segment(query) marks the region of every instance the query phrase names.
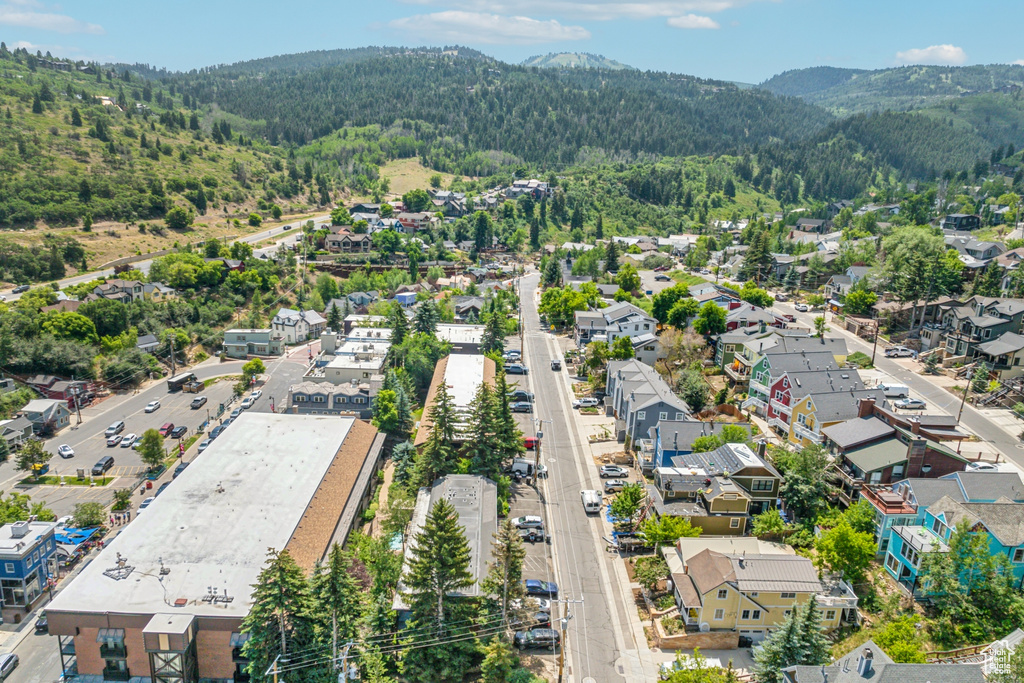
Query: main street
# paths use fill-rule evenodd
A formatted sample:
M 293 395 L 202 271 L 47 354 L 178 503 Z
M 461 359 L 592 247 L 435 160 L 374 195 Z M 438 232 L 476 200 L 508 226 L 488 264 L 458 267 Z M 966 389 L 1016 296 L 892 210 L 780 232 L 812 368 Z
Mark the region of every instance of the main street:
M 884 347 L 878 346 L 874 366 L 909 387 L 926 401 L 930 407 L 936 407 L 951 415 L 957 415 L 960 409 L 961 398 L 933 383 L 923 376 L 909 369 L 907 365 L 918 366 L 917 362 L 889 359 L 884 356 Z M 1024 452 L 1021 440 L 968 403 L 964 406 L 960 422 L 963 427 L 991 444 L 1019 467 L 1024 468 Z M 826 337 L 840 337 L 846 340 L 849 352 L 860 351 L 871 357 L 873 348 L 871 343 L 837 326 L 830 326 L 831 330 L 826 333 Z M 791 303 L 776 302 L 775 308 L 787 314 L 793 314 L 801 325 L 813 329 L 814 318 L 825 314 L 818 312 L 802 313 L 796 312 Z M 970 456 L 969 443 L 963 446 L 964 455 Z
M 534 273 L 521 278 L 521 301 L 525 331 L 524 363 L 530 368 L 529 383 L 535 394 L 535 418 L 543 421 L 542 459 L 549 469 L 549 477 L 540 480 L 549 531 L 553 538 L 551 549 L 556 581 L 559 586 L 560 614 L 572 614 L 564 642 L 566 661 L 566 681 L 589 681 L 652 680 L 657 671 L 652 661 L 640 661 L 639 650 L 647 650 L 646 644 L 635 643 L 627 609 L 636 611 L 632 604 L 625 604 L 621 577 L 616 575 L 618 557 L 605 551 L 601 516 L 586 516 L 581 503 L 580 491 L 586 489 L 603 489 L 587 443 L 581 436 L 571 404 L 570 386 L 565 369 L 551 371 L 550 360 L 563 357 L 557 338 L 541 330 L 535 297 L 540 275 Z

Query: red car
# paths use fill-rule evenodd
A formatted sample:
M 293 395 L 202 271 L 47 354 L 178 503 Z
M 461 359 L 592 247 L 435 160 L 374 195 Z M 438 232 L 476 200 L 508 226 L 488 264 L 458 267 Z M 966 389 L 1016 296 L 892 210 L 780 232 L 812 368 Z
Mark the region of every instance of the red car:
M 524 437 L 523 441 L 526 449 L 531 450 L 535 449 L 537 444 L 537 439 L 534 437 Z
M 169 422 L 162 425 L 158 431 L 162 436 L 167 437 L 174 428 L 174 424 Z
M 659 266 L 653 269 L 656 272 L 662 272 L 668 270 L 668 266 Z

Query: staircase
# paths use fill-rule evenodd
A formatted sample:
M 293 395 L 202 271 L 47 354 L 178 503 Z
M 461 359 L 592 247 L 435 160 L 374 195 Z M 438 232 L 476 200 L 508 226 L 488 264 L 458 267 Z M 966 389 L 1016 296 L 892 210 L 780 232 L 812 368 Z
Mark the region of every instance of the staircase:
M 987 393 L 975 400 L 976 405 L 981 406 L 988 406 L 996 403 L 1000 403 L 1003 399 L 1012 394 L 1016 397 L 1024 397 L 1024 377 L 1016 377 L 1004 381 L 997 390 Z

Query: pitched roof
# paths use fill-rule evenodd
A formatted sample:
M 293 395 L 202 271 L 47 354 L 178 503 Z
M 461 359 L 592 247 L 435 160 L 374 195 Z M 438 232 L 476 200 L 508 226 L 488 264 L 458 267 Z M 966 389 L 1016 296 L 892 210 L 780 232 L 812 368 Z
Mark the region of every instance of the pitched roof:
M 978 350 L 990 356 L 998 356 L 1013 353 L 1024 348 L 1024 336 L 1010 332 L 1006 332 L 995 339 L 978 345 Z
M 687 572 L 693 581 L 699 593 L 705 594 L 728 581 L 732 581 L 735 577 L 732 564 L 727 555 L 710 550 L 705 550 L 689 559 Z
M 799 665 L 783 669 L 787 681 L 794 683 L 897 683 L 984 683 L 985 678 L 980 664 L 913 664 L 895 663 L 873 640 L 869 640 L 860 647 L 828 666 L 817 666 Z M 865 651 L 870 651 L 872 671 L 867 677 L 858 672 L 858 664 Z
M 1004 547 L 1014 547 L 1024 544 L 1024 505 L 1003 498 L 994 503 L 963 503 L 944 496 L 928 508 L 929 514 L 939 514 L 944 513 L 947 525 L 953 527 L 963 519 L 972 525 L 980 522 Z
M 773 554 L 769 555 L 753 554 L 729 556 L 736 584 L 739 590 L 746 592 L 807 592 L 820 593 L 823 588 L 816 569 L 810 559 L 802 556 Z
M 969 501 L 986 500 L 997 500 L 1002 497 L 1011 500 L 1024 502 L 1024 485 L 1019 474 L 1012 472 L 999 473 L 995 472 L 972 472 L 962 471 L 945 475 L 942 479 L 951 479 L 957 481 L 965 499 Z
M 822 428 L 822 433 L 843 450 L 887 436 L 895 435 L 895 429 L 874 416 L 865 418 L 856 418 Z
M 839 368 L 831 351 L 826 350 L 809 352 L 788 352 L 780 349 L 781 344 L 765 352 L 773 374 L 780 375 L 785 372 L 839 370 Z
M 884 396 L 881 389 L 866 389 L 862 390 L 809 394 L 815 409 L 815 417 L 819 423 L 847 420 L 857 416 L 859 412 L 859 403 L 861 398 L 874 398 L 877 404 L 884 403 Z
M 748 468 L 760 468 L 779 476 L 773 467 L 757 455 L 745 444 L 728 443 L 712 451 L 699 453 L 690 453 L 676 456 L 672 458 L 672 465 L 677 468 L 702 469 L 708 474 L 717 476 L 726 473 L 734 474 Z
M 892 465 L 908 460 L 907 445 L 894 436 L 844 453 L 843 456 L 863 472 L 868 473 L 883 469 Z

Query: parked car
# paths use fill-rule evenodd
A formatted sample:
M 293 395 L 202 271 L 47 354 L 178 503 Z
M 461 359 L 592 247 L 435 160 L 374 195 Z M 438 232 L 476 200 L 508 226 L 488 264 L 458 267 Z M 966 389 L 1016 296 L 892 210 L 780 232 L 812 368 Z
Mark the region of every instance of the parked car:
M 123 448 L 131 448 L 135 442 L 138 438 L 137 434 L 131 433 L 127 434 L 129 435 L 125 435 L 120 445 Z
M 258 389 L 256 390 L 255 390 L 250 394 L 250 398 L 254 401 L 258 400 L 262 395 L 262 391 Z
M 538 595 L 550 598 L 557 598 L 558 590 L 557 583 L 533 579 L 527 579 L 524 581 L 527 595 Z
M 19 657 L 17 654 L 9 653 L 7 654 L 0 655 L 0 680 L 6 680 L 11 674 L 19 665 Z M 28 286 L 25 286 L 25 290 L 27 290 Z M 21 288 L 16 288 L 15 291 L 16 291 Z
M 224 431 L 225 427 L 224 425 L 218 425 L 211 430 L 209 434 L 209 442 L 215 439 Z
M 532 404 L 528 402 L 523 401 L 519 401 L 510 404 L 509 409 L 513 412 L 532 413 Z
M 122 441 L 123 437 L 119 434 L 115 434 L 111 436 L 106 440 L 106 445 L 109 447 L 114 447 L 118 445 Z
M 533 528 L 543 528 L 543 520 L 540 516 L 532 515 L 528 515 L 512 519 L 511 521 L 514 527 L 518 529 Z
M 526 598 L 525 602 L 521 599 L 514 599 L 509 602 L 509 607 L 514 610 L 531 609 L 535 606 L 537 610 L 550 612 L 551 606 L 550 601 L 546 599 L 534 596 L 532 597 Z
M 138 512 L 140 512 L 148 507 L 152 504 L 155 499 L 155 495 L 147 498 L 139 505 Z
M 509 361 L 516 361 L 521 359 L 521 351 L 513 349 L 504 352 L 502 356 L 504 360 Z
M 244 409 L 240 407 L 233 410 L 230 415 L 230 419 L 234 419 L 240 416 Z
M 621 491 L 629 482 L 621 479 L 613 479 L 605 482 L 604 487 L 605 493 L 612 493 Z
M 528 375 L 528 368 L 523 365 L 515 363 L 506 365 L 506 374 L 517 374 Z
M 550 364 L 553 371 L 561 371 L 561 360 L 557 359 L 553 359 Z
M 150 413 L 154 412 L 160 408 L 161 404 L 159 400 L 154 400 L 147 404 L 145 408 L 145 413 Z
M 528 615 L 524 618 L 520 619 L 520 617 L 514 614 L 511 615 L 509 621 L 512 628 L 519 630 L 533 628 L 550 628 L 551 622 L 550 612 L 545 610 L 539 610 L 536 612 Z
M 514 639 L 515 647 L 521 650 L 530 649 L 552 649 L 557 648 L 560 644 L 560 635 L 558 631 L 548 628 L 535 628 L 527 631 L 520 631 L 515 634 Z
M 63 444 L 59 446 L 57 451 L 59 456 L 63 458 L 70 458 L 74 457 L 75 453 L 73 449 L 67 444 Z
M 191 409 L 199 409 L 207 403 L 208 399 L 206 396 L 202 395 L 196 397 L 191 401 L 190 406 Z
M 628 477 L 628 471 L 624 467 L 613 465 L 601 465 L 599 474 L 601 478 L 615 478 L 619 479 Z
M 546 539 L 544 530 L 540 528 L 531 528 L 527 529 L 523 529 L 519 531 L 519 536 L 523 541 L 533 543 L 542 542 Z
M 893 402 L 894 407 L 902 409 L 909 409 L 922 410 L 926 408 L 926 402 L 920 399 L 912 398 L 903 398 Z
M 156 491 L 153 497 L 157 497 L 170 485 L 171 481 L 165 481 Z M 172 478 L 173 480 L 173 475 Z
M 92 476 L 102 476 L 114 466 L 114 458 L 108 455 L 102 457 L 94 466 L 91 471 Z
M 807 304 L 798 302 L 794 304 L 794 309 L 799 312 L 808 312 L 809 308 Z
M 654 279 L 657 281 L 671 281 L 672 279 L 671 277 L 663 273 L 658 273 L 660 274 L 656 275 Z
M 523 401 L 532 403 L 534 400 L 534 393 L 521 389 L 517 389 L 510 394 L 510 399 L 513 401 Z
M 524 437 L 523 442 L 524 442 L 524 446 L 527 450 L 531 450 L 535 449 L 538 441 L 535 437 Z
M 19 285 L 12 290 L 12 293 L 16 294 L 20 294 L 29 291 L 30 287 L 29 285 Z
M 979 461 L 976 461 L 967 463 L 965 470 L 969 472 L 999 472 L 1003 471 L 1000 465 L 996 463 Z
M 249 409 L 256 402 L 250 397 L 246 397 L 241 403 L 241 408 L 245 410 Z
M 103 436 L 110 437 L 121 432 L 125 429 L 125 423 L 122 421 L 117 421 L 109 426 L 105 431 Z
M 897 358 L 914 357 L 916 356 L 916 352 L 909 348 L 897 345 L 887 348 L 884 353 L 885 357 L 890 358 Z
M 187 426 L 182 425 L 174 428 L 170 433 L 170 437 L 174 439 L 178 439 L 182 438 L 186 434 L 188 430 Z
M 572 402 L 572 407 L 575 408 L 596 407 L 600 405 L 598 399 L 590 397 L 578 399 Z
M 207 449 L 212 442 L 212 438 L 207 438 L 200 443 L 197 450 L 197 453 L 201 453 Z
M 38 635 L 40 633 L 44 634 L 48 633 L 48 621 L 45 612 L 42 612 L 36 621 L 35 626 L 35 631 Z
M 181 462 L 175 468 L 172 475 L 172 479 L 178 476 L 188 467 L 189 463 L 187 462 Z
M 162 436 L 167 437 L 170 433 L 175 427 L 174 423 L 168 422 L 161 426 L 158 431 Z

